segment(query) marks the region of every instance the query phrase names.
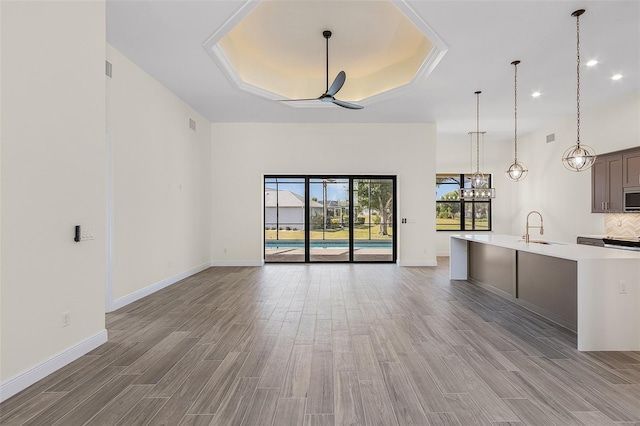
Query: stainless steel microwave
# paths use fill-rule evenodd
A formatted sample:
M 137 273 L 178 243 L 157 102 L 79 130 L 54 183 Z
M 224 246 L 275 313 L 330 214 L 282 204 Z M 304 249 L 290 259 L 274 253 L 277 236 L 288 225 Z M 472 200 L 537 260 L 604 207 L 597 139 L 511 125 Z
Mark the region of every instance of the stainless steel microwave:
M 632 188 L 624 188 L 624 212 L 640 212 L 640 187 L 636 187 Z

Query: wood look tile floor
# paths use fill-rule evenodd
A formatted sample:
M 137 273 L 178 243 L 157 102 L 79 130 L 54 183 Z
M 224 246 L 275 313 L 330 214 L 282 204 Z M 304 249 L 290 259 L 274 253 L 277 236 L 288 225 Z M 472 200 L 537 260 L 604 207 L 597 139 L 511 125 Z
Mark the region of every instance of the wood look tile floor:
M 577 352 L 575 336 L 534 314 L 466 282 L 448 280 L 448 258 L 440 258 L 438 268 L 402 268 L 388 264 L 267 265 L 263 267 L 211 268 L 106 316 L 110 341 L 0 405 L 0 425 L 11 425 L 361 425 L 587 425 L 640 424 L 640 352 Z

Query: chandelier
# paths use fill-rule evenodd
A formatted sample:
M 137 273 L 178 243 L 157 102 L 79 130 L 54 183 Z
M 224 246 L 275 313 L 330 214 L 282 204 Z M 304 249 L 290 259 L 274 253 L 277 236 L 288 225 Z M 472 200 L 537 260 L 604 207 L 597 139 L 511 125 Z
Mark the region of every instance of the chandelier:
M 472 151 L 474 136 L 476 141 L 476 170 L 471 177 L 471 188 L 462 188 L 462 198 L 466 200 L 470 200 L 487 199 L 495 197 L 495 189 L 490 187 L 488 183 L 488 177 L 480 171 L 480 139 L 482 139 L 482 143 L 484 147 L 484 136 L 487 131 L 479 131 L 479 96 L 482 91 L 476 91 L 476 131 L 469 132 Z

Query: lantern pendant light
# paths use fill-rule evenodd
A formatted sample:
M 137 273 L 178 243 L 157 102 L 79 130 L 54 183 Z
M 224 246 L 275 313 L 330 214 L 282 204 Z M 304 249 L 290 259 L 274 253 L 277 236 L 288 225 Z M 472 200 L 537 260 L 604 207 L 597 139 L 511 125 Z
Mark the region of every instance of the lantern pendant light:
M 477 108 L 476 117 L 476 132 L 469 132 L 471 144 L 473 145 L 474 135 L 476 140 L 476 172 L 471 177 L 471 188 L 464 188 L 462 191 L 462 198 L 466 200 L 474 200 L 494 198 L 495 196 L 495 189 L 488 186 L 488 179 L 480 170 L 480 163 L 479 159 L 480 151 L 480 139 L 482 136 L 483 144 L 486 131 L 479 131 L 479 96 L 482 91 L 476 91 L 476 104 Z
M 587 170 L 592 166 L 597 156 L 592 148 L 586 145 L 581 145 L 580 140 L 580 37 L 579 18 L 585 11 L 583 8 L 574 12 L 570 15 L 576 17 L 577 61 L 576 71 L 577 73 L 577 88 L 576 92 L 577 110 L 577 139 L 576 144 L 568 148 L 563 154 L 562 161 L 565 167 L 570 171 L 579 172 Z
M 517 154 L 518 154 L 517 149 L 517 66 L 521 62 L 517 60 L 511 63 L 514 67 L 514 137 L 514 161 L 508 168 L 505 173 L 509 179 L 517 182 L 524 179 L 528 175 L 528 170 L 525 164 L 518 161 Z

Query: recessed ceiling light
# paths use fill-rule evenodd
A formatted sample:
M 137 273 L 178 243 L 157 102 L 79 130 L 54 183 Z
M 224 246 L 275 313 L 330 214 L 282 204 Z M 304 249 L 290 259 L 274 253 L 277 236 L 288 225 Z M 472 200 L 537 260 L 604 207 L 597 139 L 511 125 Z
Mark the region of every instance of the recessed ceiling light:
M 541 94 L 541 93 L 537 91 L 532 93 L 532 97 L 536 98 L 542 95 Z
M 586 66 L 591 67 L 599 63 L 598 62 L 597 60 L 591 60 L 586 63 Z
M 622 78 L 622 75 L 620 74 L 616 74 L 611 77 L 613 81 L 614 80 L 618 80 Z

